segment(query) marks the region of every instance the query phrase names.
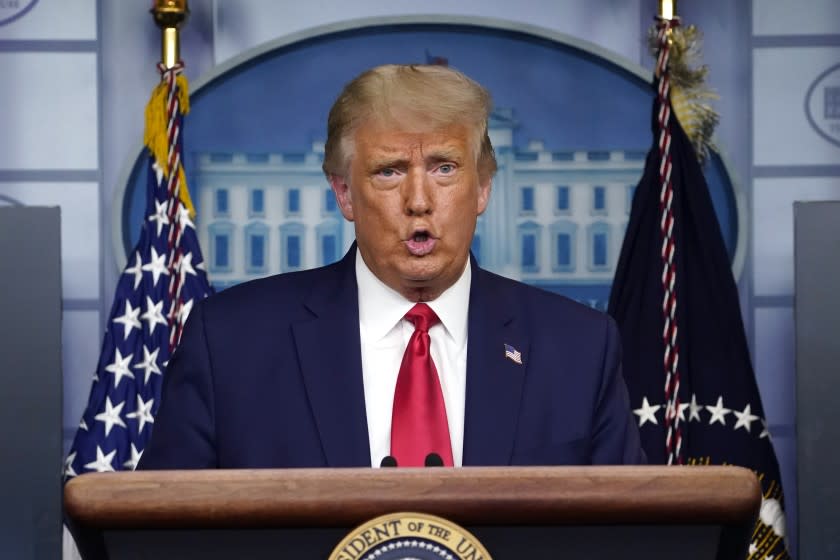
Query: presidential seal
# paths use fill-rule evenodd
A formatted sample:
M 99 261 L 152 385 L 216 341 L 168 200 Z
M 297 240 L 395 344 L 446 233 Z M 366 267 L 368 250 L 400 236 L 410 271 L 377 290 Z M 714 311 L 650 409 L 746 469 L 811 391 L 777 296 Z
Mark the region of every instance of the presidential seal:
M 337 545 L 328 560 L 491 560 L 491 556 L 479 541 L 466 530 L 442 518 L 426 514 L 405 512 L 385 515 L 367 522 L 354 530 Z

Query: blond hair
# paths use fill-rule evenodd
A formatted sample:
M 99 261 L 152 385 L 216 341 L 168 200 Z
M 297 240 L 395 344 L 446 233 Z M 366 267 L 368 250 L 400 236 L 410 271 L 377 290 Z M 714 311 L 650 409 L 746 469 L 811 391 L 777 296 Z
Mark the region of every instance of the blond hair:
M 486 89 L 459 71 L 441 65 L 382 65 L 366 71 L 347 84 L 329 112 L 323 169 L 326 175 L 345 176 L 353 153 L 353 134 L 361 122 L 374 118 L 390 122 L 401 122 L 407 117 L 413 125 L 422 123 L 424 127 L 435 129 L 454 124 L 463 124 L 471 128 L 477 165 L 481 176 L 486 179 L 495 173 L 497 166 L 487 127 L 488 116 L 492 107 L 491 96 Z

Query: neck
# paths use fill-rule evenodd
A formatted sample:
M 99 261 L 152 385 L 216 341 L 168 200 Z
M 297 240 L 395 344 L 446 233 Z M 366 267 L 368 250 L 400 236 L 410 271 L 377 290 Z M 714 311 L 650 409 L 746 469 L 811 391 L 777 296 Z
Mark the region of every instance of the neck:
M 397 291 L 408 300 L 416 303 L 423 302 L 429 302 L 438 298 L 442 292 L 441 290 L 433 290 L 428 287 L 405 287 Z

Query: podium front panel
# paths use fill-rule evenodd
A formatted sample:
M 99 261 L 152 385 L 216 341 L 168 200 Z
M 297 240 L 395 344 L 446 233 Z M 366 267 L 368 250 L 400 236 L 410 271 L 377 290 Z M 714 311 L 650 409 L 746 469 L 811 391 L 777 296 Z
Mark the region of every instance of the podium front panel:
M 465 527 L 482 542 L 494 560 L 614 560 L 618 558 L 701 560 L 716 560 L 721 531 L 720 527 L 707 525 L 685 526 L 642 525 L 638 526 L 563 526 L 545 527 L 523 526 L 485 526 Z M 352 528 L 309 528 L 303 529 L 229 530 L 192 530 L 107 531 L 104 536 L 110 560 L 228 560 L 233 558 L 252 560 L 326 560 L 334 548 Z M 471 560 L 483 560 L 479 557 L 467 557 Z

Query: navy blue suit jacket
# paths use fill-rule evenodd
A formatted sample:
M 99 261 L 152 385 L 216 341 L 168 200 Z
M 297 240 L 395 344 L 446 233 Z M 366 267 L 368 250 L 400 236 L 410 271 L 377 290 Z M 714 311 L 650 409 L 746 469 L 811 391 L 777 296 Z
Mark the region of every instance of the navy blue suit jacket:
M 179 346 L 165 373 L 161 406 L 155 420 L 153 434 L 139 464 L 143 469 L 186 468 L 335 467 L 371 466 L 362 377 L 354 246 L 340 262 L 319 269 L 275 276 L 234 287 L 199 303 L 192 311 Z M 484 271 L 473 260 L 469 313 L 463 465 L 565 465 L 637 463 L 645 461 L 620 368 L 620 338 L 611 318 L 570 300 Z M 505 357 L 505 343 L 522 352 L 522 365 Z

